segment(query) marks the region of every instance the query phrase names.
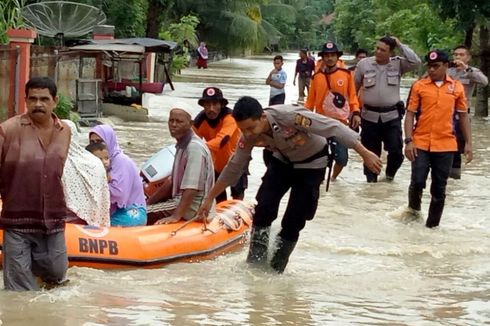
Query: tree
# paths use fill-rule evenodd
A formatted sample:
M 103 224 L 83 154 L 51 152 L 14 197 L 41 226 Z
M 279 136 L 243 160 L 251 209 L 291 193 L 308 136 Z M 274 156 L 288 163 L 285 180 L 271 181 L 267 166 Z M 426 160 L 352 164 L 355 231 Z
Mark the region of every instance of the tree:
M 165 0 L 148 0 L 146 27 L 146 36 L 152 38 L 157 38 L 161 28 L 161 24 L 163 19 L 162 12 L 164 12 L 169 1 Z
M 376 14 L 373 0 L 338 0 L 335 6 L 333 26 L 336 39 L 333 40 L 342 48 L 354 51 L 359 48 L 372 48 L 376 37 Z
M 148 0 L 103 0 L 103 4 L 102 8 L 107 16 L 107 23 L 115 26 L 115 36 L 119 38 L 132 37 L 140 37 L 145 35 L 145 30 L 147 18 L 147 14 L 146 13 L 148 5 Z
M 185 16 L 181 17 L 179 22 L 170 24 L 167 28 L 162 30 L 159 35 L 161 39 L 170 39 L 182 45 L 184 41 L 188 41 L 191 46 L 197 47 L 198 43 L 198 37 L 197 39 L 196 29 L 200 21 L 196 16 L 190 15 Z
M 374 47 L 375 40 L 385 35 L 395 35 L 403 42 L 409 44 L 417 53 L 424 54 L 433 48 L 451 48 L 462 41 L 462 34 L 458 32 L 447 32 L 454 30 L 457 22 L 454 18 L 434 16 L 433 9 L 430 5 L 428 0 L 414 0 L 410 1 L 400 0 L 338 0 L 335 7 L 334 30 L 337 36 L 337 41 L 347 49 L 353 51 L 360 47 L 369 49 Z

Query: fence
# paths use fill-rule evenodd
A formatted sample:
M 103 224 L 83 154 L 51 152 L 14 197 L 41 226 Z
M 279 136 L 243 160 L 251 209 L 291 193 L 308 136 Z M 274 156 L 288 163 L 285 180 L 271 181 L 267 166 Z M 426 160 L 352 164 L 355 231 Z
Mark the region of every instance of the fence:
M 19 61 L 19 49 L 12 49 L 7 46 L 0 46 L 0 122 L 6 120 L 10 111 L 12 115 L 14 112 L 18 112 L 18 96 L 14 96 L 11 100 L 11 94 L 17 94 L 18 85 Z

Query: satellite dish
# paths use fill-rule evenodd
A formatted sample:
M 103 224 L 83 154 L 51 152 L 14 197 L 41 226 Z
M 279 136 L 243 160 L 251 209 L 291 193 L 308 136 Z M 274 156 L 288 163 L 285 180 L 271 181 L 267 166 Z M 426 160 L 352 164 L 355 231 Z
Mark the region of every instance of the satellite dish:
M 22 8 L 22 15 L 27 25 L 36 30 L 40 35 L 59 38 L 68 37 L 79 37 L 90 33 L 96 25 L 104 24 L 106 20 L 106 16 L 102 10 L 92 6 L 80 3 L 60 1 L 45 1 L 47 2 L 33 3 Z

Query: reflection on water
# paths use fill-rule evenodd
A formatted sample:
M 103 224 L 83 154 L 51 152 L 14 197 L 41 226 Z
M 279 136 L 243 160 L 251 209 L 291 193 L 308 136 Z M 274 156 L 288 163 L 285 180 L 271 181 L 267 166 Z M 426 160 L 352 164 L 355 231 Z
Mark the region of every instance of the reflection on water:
M 431 230 L 417 222 L 403 223 L 397 217 L 406 205 L 410 166 L 405 162 L 393 183 L 365 184 L 360 158 L 352 152 L 350 163 L 328 193 L 322 191 L 317 215 L 306 227 L 284 275 L 278 276 L 248 269 L 245 262 L 246 249 L 211 260 L 192 264 L 181 263 L 154 270 L 104 271 L 85 268 L 71 268 L 68 273 L 71 281 L 67 287 L 40 293 L 19 293 L 0 292 L 0 319 L 4 325 L 186 325 L 341 325 L 349 324 L 430 325 L 481 325 L 490 323 L 490 249 L 489 228 L 490 196 L 489 157 L 490 152 L 489 121 L 473 119 L 475 161 L 464 168 L 463 178 L 458 181 L 450 180 L 448 184 L 447 204 L 439 229 Z M 152 113 L 157 121 L 146 123 L 115 123 L 122 147 L 140 164 L 159 148 L 172 143 L 164 121 L 166 109 L 175 98 L 193 103 L 198 111 L 197 101 L 204 87 L 211 85 L 220 87 L 232 104 L 242 95 L 256 96 L 263 104 L 267 103 L 269 90 L 264 81 L 272 66 L 270 57 L 257 57 L 250 59 L 233 59 L 211 64 L 208 70 L 187 69 L 178 79 L 175 91 L 152 100 Z M 259 149 L 251 165 L 250 187 L 245 194 L 249 200 L 253 199 L 264 171 Z M 297 89 L 292 84 L 295 54 L 286 56 L 285 68 L 288 74 L 286 102 L 291 103 L 297 98 Z M 428 208 L 429 194 L 425 191 L 422 210 L 424 219 Z M 273 227 L 277 232 L 279 224 L 277 220 Z

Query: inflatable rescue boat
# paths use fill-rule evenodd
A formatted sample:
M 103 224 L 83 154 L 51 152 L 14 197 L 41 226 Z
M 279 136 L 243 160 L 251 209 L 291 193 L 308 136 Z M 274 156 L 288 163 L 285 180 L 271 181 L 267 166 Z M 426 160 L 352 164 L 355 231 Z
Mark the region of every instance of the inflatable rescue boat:
M 220 203 L 216 206 L 217 215 L 211 222 L 205 225 L 201 222 L 187 222 L 183 221 L 173 224 L 132 227 L 98 227 L 67 223 L 65 233 L 68 256 L 70 266 L 80 266 L 104 269 L 119 268 L 154 268 L 178 261 L 197 261 L 202 259 L 211 258 L 238 248 L 245 243 L 252 220 L 253 207 L 243 201 L 230 200 Z M 0 232 L 0 244 L 3 244 L 3 232 Z
M 181 221 L 177 223 L 162 225 L 151 225 L 135 227 L 100 227 L 67 223 L 65 233 L 68 256 L 70 266 L 81 266 L 104 269 L 113 268 L 133 268 L 138 267 L 153 268 L 177 261 L 193 261 L 214 257 L 220 254 L 236 249 L 245 243 L 252 222 L 253 212 L 253 206 L 243 201 L 235 200 L 229 200 L 216 205 L 216 217 L 209 223 Z M 145 194 L 148 198 L 161 187 L 165 188 L 163 200 L 171 197 L 171 174 L 176 149 L 173 145 L 164 148 L 153 155 L 141 168 L 141 173 Z M 153 212 L 148 206 L 148 220 L 150 225 L 159 218 L 158 212 Z M 0 250 L 3 243 L 3 232 L 0 232 Z

